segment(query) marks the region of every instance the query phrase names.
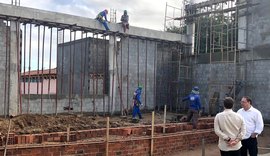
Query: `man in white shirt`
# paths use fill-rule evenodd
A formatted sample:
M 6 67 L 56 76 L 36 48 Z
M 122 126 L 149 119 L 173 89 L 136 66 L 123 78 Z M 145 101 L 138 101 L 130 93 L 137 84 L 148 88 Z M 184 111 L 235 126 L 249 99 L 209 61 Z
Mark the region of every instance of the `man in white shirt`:
M 238 114 L 232 110 L 234 104 L 234 100 L 230 97 L 226 97 L 223 102 L 224 104 L 224 111 L 220 113 L 217 114 L 214 121 L 214 128 L 215 132 L 219 137 L 219 141 L 218 146 L 220 150 L 221 156 L 240 156 L 241 152 L 240 151 L 241 146 L 241 141 L 246 131 L 246 127 L 244 123 L 243 118 Z
M 243 117 L 246 127 L 246 133 L 242 141 L 241 154 L 241 156 L 247 156 L 247 151 L 249 151 L 249 155 L 252 156 L 257 156 L 258 152 L 257 141 L 257 137 L 263 130 L 264 125 L 262 115 L 260 111 L 256 109 L 252 106 L 252 101 L 250 97 L 246 96 L 243 96 L 241 100 L 241 104 L 242 108 L 238 110 L 237 114 L 238 113 Z

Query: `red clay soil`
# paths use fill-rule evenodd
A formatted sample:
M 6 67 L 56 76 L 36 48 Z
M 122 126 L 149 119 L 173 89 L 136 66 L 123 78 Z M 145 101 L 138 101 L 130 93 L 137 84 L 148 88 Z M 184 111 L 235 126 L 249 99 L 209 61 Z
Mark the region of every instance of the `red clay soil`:
M 53 115 L 47 115 L 29 114 L 20 115 L 16 116 L 11 119 L 11 124 L 10 131 L 16 134 L 35 134 L 49 132 L 62 132 L 67 130 L 69 126 L 71 131 L 84 130 L 91 129 L 106 128 L 106 117 L 100 116 L 96 116 L 94 117 L 89 115 L 73 114 L 58 114 L 57 116 Z M 142 115 L 145 118 L 138 123 L 131 123 L 131 116 L 126 117 L 116 116 L 110 117 L 110 128 L 131 126 L 140 125 L 151 125 L 151 113 Z M 10 119 L 0 118 L 0 129 L 1 135 L 6 135 L 8 130 L 9 120 Z M 163 116 L 158 115 L 155 119 L 155 123 L 163 123 Z

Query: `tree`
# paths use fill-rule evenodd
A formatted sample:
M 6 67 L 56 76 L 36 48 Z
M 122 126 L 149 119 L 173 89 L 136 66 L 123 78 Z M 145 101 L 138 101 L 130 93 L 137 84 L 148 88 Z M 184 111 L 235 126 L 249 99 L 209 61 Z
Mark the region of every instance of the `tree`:
M 237 27 L 234 16 L 224 16 L 224 14 L 220 13 L 220 14 L 210 15 L 199 17 L 195 19 L 195 43 L 194 48 L 195 46 L 195 52 L 199 53 L 220 52 L 225 49 L 238 46 L 237 45 L 237 33 L 238 35 Z M 185 26 L 180 27 L 172 26 L 166 29 L 169 33 L 170 32 L 182 34 L 186 34 L 187 30 L 186 24 Z
M 168 27 L 166 31 L 169 32 L 173 33 L 186 34 L 186 26 L 180 27 L 174 26 L 170 26 L 169 29 Z

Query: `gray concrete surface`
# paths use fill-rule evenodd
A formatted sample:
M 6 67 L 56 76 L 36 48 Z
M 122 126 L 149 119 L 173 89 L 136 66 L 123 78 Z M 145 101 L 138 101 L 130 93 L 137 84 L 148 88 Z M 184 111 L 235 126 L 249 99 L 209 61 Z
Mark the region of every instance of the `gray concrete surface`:
M 0 74 L 1 72 L 0 81 L 0 91 L 1 89 L 0 96 L 3 98 L 0 98 L 0 104 L 1 102 L 0 109 L 2 111 L 0 111 L 2 115 L 7 114 L 7 102 L 8 96 L 6 91 L 5 93 L 5 85 L 7 84 L 6 78 L 7 80 L 6 68 L 7 58 L 6 60 L 7 52 L 5 52 L 9 49 L 8 45 L 5 44 L 7 39 L 5 33 L 6 35 L 7 29 L 5 24 L 4 24 L 2 20 L 0 20 L 0 49 L 1 53 L 0 58 Z
M 69 96 L 70 89 L 74 91 L 72 95 L 80 95 L 81 82 L 81 78 L 85 77 L 83 89 L 83 95 L 93 95 L 91 91 L 93 84 L 91 83 L 92 79 L 89 80 L 88 73 L 96 73 L 101 74 L 105 73 L 106 95 L 110 94 L 109 103 L 111 112 L 118 111 L 122 109 L 129 109 L 132 105 L 132 101 L 133 93 L 136 89 L 138 85 L 143 85 L 142 101 L 145 105 L 145 109 L 152 109 L 156 106 L 161 106 L 169 102 L 168 94 L 169 86 L 173 71 L 177 71 L 178 66 L 170 66 L 169 63 L 172 58 L 172 51 L 175 50 L 174 45 L 162 44 L 152 41 L 130 38 L 123 38 L 112 48 L 118 50 L 114 53 L 117 58 L 115 62 L 111 62 L 112 66 L 108 71 L 104 71 L 104 65 L 108 67 L 109 63 L 108 56 L 108 47 L 104 48 L 108 41 L 107 41 L 90 38 L 87 39 L 79 40 L 75 42 L 71 42 L 59 45 L 58 65 L 59 69 L 58 78 L 59 76 L 58 82 L 61 81 L 66 83 L 59 83 L 58 91 L 62 95 Z M 103 86 L 99 83 L 98 95 L 102 95 Z M 86 64 L 89 66 L 84 74 L 80 72 L 85 68 L 80 64 Z M 109 72 L 114 72 L 114 79 L 108 79 Z M 107 85 L 114 86 L 114 90 L 113 90 Z M 85 45 L 87 45 L 86 49 L 90 50 L 85 52 Z M 75 45 L 76 52 L 73 51 Z M 102 84 L 102 79 L 98 81 Z M 63 79 L 62 76 L 62 67 L 63 69 Z M 71 77 L 74 72 L 74 78 Z M 121 98 L 120 96 L 120 92 L 122 92 Z M 154 96 L 158 97 L 156 100 Z M 62 64 L 62 59 L 64 60 Z

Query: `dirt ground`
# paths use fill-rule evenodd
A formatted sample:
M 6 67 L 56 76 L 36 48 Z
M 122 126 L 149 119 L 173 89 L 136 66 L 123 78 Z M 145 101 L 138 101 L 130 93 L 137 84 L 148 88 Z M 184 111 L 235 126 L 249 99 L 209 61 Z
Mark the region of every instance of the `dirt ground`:
M 102 116 L 93 116 L 85 114 L 84 115 L 80 114 L 58 114 L 57 116 L 53 115 L 23 114 L 25 115 L 19 115 L 12 118 L 11 121 L 10 132 L 17 134 L 33 134 L 49 132 L 59 132 L 66 131 L 69 125 L 71 131 L 92 129 L 106 128 L 106 117 Z M 146 113 L 148 114 L 143 114 L 143 119 L 138 123 L 133 123 L 130 116 L 124 117 L 118 116 L 114 116 L 110 117 L 110 128 L 131 126 L 140 125 L 151 125 L 151 113 Z M 9 123 L 9 119 L 4 118 L 0 118 L 0 131 L 2 135 L 7 134 L 8 130 Z M 163 123 L 163 116 L 156 113 L 155 122 L 156 124 Z M 168 114 L 167 119 L 168 119 L 173 114 Z

